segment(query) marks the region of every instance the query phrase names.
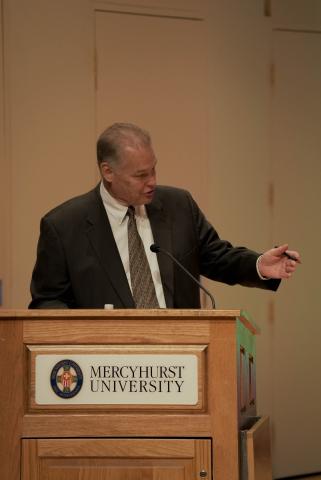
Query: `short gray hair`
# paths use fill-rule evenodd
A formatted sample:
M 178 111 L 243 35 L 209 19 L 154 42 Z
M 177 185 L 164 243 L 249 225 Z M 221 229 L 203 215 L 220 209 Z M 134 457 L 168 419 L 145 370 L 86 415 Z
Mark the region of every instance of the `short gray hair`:
M 139 148 L 143 147 L 147 148 L 151 148 L 151 137 L 147 131 L 131 123 L 115 123 L 102 132 L 97 141 L 97 160 L 99 166 L 102 162 L 106 162 L 110 164 L 114 164 L 120 161 L 123 148 L 130 146 L 130 147 Z

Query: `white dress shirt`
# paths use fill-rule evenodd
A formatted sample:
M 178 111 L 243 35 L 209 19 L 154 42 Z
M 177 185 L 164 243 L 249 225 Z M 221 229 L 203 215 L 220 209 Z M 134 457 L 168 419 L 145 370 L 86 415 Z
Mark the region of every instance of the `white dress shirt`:
M 109 220 L 114 237 L 122 262 L 130 287 L 131 289 L 131 282 L 129 264 L 128 239 L 128 232 L 127 228 L 128 222 L 128 218 L 127 213 L 128 207 L 120 203 L 113 197 L 109 193 L 101 181 L 100 188 L 100 194 Z M 144 204 L 140 206 L 135 206 L 135 216 L 138 232 L 142 239 L 147 257 L 149 263 L 157 297 L 160 308 L 166 308 L 166 304 L 160 274 L 158 262 L 156 254 L 150 251 L 150 247 L 154 242 L 152 231 Z

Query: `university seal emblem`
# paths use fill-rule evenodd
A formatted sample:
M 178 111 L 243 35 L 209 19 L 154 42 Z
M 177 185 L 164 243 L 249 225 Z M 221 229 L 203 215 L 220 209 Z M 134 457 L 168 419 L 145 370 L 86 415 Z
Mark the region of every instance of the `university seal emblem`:
M 83 384 L 83 376 L 82 371 L 78 364 L 72 360 L 66 359 L 58 362 L 52 369 L 50 379 L 52 388 L 56 395 L 62 398 L 67 399 L 71 398 L 77 395 L 81 389 Z

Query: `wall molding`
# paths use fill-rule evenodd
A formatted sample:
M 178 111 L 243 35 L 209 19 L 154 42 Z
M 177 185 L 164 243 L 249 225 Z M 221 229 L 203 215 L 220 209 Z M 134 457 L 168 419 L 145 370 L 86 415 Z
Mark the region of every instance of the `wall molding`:
M 123 13 L 128 13 L 152 16 L 161 16 L 175 18 L 184 18 L 194 20 L 204 20 L 208 14 L 208 0 L 126 0 L 92 0 L 92 2 L 96 11 L 105 11 Z

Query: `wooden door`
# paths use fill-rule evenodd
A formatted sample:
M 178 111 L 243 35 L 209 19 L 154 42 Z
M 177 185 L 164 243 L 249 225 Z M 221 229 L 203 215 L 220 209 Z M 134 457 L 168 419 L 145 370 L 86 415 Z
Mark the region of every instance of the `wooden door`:
M 97 134 L 115 121 L 127 121 L 136 123 L 150 131 L 158 160 L 157 169 L 159 183 L 174 185 L 189 189 L 201 205 L 207 205 L 208 177 L 208 85 L 207 66 L 208 46 L 206 34 L 206 23 L 204 19 L 180 18 L 176 12 L 174 17 L 169 8 L 168 15 L 155 15 L 154 7 L 146 8 L 147 15 L 104 11 L 100 6 L 95 15 L 95 36 L 97 59 L 97 83 L 96 98 Z
M 194 480 L 198 478 L 211 478 L 211 439 L 194 439 L 34 439 L 30 440 L 23 440 L 22 475 L 22 480 L 157 480 Z

